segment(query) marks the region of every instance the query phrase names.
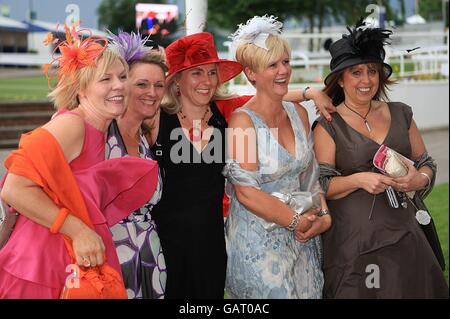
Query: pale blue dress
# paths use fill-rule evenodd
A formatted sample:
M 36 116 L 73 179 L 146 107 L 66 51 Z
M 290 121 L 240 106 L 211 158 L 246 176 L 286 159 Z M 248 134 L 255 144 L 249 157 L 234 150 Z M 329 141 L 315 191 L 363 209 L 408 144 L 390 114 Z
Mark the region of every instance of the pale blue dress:
M 266 221 L 247 210 L 237 199 L 229 183 L 256 187 L 267 193 L 280 192 L 287 194 L 300 191 L 321 192 L 318 182 L 319 171 L 312 147 L 312 140 L 308 139 L 300 117 L 292 103 L 283 102 L 283 106 L 289 117 L 295 136 L 296 159 L 280 145 L 264 121 L 254 112 L 245 107 L 236 110 L 236 112 L 244 112 L 249 115 L 257 132 L 257 140 L 259 168 L 256 172 L 245 171 L 235 161 L 228 161 L 223 173 L 227 178 L 227 191 L 231 197 L 230 201 L 229 216 L 226 222 L 226 244 L 228 257 L 226 283 L 227 295 L 231 298 L 284 298 L 313 298 L 317 299 L 322 297 L 323 275 L 321 268 L 321 238 L 317 236 L 302 244 L 295 240 L 294 233 L 282 227 Z

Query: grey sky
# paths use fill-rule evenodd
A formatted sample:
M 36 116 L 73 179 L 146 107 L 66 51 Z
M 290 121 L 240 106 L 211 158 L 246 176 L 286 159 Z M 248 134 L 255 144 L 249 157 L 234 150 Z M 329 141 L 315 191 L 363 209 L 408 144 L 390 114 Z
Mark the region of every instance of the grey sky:
M 22 21 L 27 19 L 30 6 L 31 5 L 37 14 L 37 19 L 50 22 L 57 22 L 64 23 L 68 13 L 64 12 L 68 4 L 77 4 L 80 9 L 80 17 L 82 26 L 90 28 L 98 28 L 97 20 L 98 18 L 96 11 L 101 1 L 102 0 L 0 0 L 0 5 L 6 5 L 10 7 L 10 18 L 17 20 Z
M 97 19 L 98 21 L 97 10 L 101 0 L 0 0 L 0 5 L 6 5 L 10 7 L 10 18 L 21 21 L 25 20 L 28 16 L 30 4 L 37 13 L 37 19 L 50 22 L 57 22 L 64 23 L 67 14 L 65 11 L 66 6 L 71 3 L 79 5 L 80 11 L 81 25 L 90 28 L 97 28 L 98 26 Z M 414 0 L 405 0 L 407 16 L 412 15 L 413 13 Z M 390 0 L 395 10 L 399 8 L 399 0 Z M 168 1 L 170 4 L 178 1 Z M 377 0 L 372 1 L 377 4 Z

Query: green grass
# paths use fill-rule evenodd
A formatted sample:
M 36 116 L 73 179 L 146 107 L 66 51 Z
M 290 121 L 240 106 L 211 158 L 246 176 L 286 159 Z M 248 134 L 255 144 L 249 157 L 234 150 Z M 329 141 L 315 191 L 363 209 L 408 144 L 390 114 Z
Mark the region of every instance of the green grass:
M 430 213 L 433 217 L 437 230 L 446 262 L 445 276 L 448 283 L 448 278 L 449 270 L 448 272 L 449 264 L 449 183 L 444 184 L 437 185 L 426 199 L 425 202 Z
M 14 78 L 10 79 L 0 79 L 0 101 L 27 101 L 44 100 L 48 100 L 47 95 L 49 91 L 47 79 L 43 76 L 37 76 L 35 77 Z

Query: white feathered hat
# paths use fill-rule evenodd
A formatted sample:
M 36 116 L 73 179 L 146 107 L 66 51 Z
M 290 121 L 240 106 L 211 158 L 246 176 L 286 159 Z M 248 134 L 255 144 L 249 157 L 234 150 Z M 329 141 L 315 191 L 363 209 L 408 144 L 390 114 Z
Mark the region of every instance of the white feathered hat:
M 231 47 L 230 47 L 233 59 L 236 59 L 235 55 L 237 49 L 239 45 L 249 43 L 253 44 L 263 49 L 268 50 L 265 43 L 269 35 L 278 35 L 282 33 L 283 22 L 277 21 L 277 17 L 269 16 L 267 14 L 263 16 L 256 16 L 250 19 L 244 24 L 238 25 L 238 29 L 231 35 L 229 37 L 231 40 Z

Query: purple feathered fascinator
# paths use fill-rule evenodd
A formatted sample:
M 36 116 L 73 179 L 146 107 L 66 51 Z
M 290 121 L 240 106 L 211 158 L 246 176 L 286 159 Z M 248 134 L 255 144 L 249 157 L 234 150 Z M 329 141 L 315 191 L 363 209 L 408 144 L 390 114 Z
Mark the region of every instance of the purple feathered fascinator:
M 140 59 L 148 53 L 152 48 L 147 46 L 146 47 L 147 42 L 154 42 L 148 39 L 150 37 L 141 38 L 139 31 L 137 34 L 133 32 L 130 33 L 122 31 L 119 31 L 117 36 L 108 30 L 110 40 L 109 45 L 110 49 L 118 53 L 125 59 L 128 64 L 136 60 Z

